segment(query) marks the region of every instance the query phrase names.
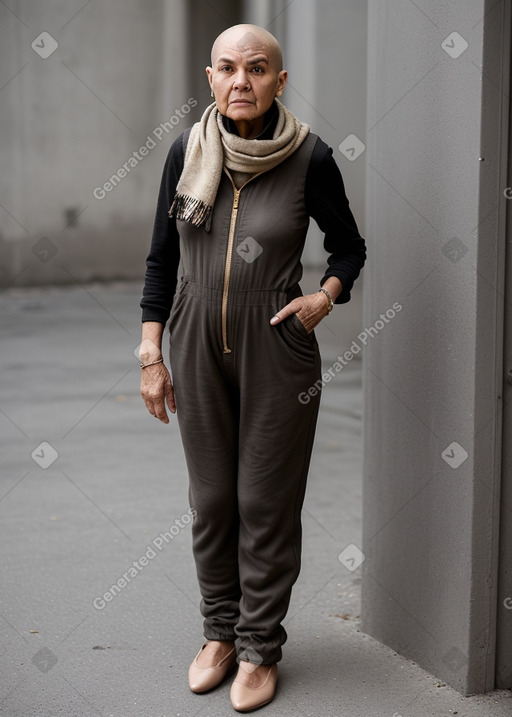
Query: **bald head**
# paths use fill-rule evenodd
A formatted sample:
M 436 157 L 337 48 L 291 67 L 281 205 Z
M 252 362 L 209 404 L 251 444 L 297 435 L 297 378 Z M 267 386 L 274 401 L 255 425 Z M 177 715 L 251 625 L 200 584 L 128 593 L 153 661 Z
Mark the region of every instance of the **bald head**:
M 212 48 L 212 66 L 205 68 L 218 111 L 234 121 L 240 136 L 249 139 L 257 136 L 263 128 L 265 114 L 270 108 L 275 98 L 282 96 L 287 80 L 287 71 L 282 69 L 282 53 L 279 44 L 274 36 L 263 28 L 249 24 L 240 24 L 228 28 L 217 37 Z
M 232 49 L 241 52 L 253 51 L 254 53 L 260 52 L 266 54 L 269 60 L 269 64 L 276 73 L 281 72 L 283 63 L 281 47 L 275 37 L 265 29 L 255 25 L 249 24 L 240 24 L 228 28 L 217 37 L 212 47 L 211 54 L 212 67 L 216 63 L 217 59 L 224 50 Z

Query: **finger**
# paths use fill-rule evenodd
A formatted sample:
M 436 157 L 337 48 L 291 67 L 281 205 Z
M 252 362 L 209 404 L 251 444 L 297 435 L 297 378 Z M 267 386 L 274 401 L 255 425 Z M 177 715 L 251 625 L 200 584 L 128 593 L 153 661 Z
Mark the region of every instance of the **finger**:
M 163 396 L 153 401 L 153 406 L 154 410 L 153 413 L 158 419 L 165 423 L 169 423 L 169 420 L 165 406 L 164 398 Z
M 151 416 L 156 417 L 156 409 L 153 403 L 148 402 L 147 404 L 146 402 L 146 407 L 148 411 L 148 412 Z
M 296 314 L 297 318 L 307 332 L 309 333 L 313 330 L 314 326 L 314 325 L 309 317 L 307 317 L 303 319 L 299 313 Z
M 167 404 L 172 414 L 176 413 L 176 407 L 175 403 L 174 392 L 172 384 L 171 383 L 167 392 L 166 391 L 166 396 Z
M 292 314 L 297 312 L 301 308 L 301 304 L 294 300 L 288 304 L 277 312 L 271 319 L 270 322 L 272 325 L 276 325 L 286 318 Z

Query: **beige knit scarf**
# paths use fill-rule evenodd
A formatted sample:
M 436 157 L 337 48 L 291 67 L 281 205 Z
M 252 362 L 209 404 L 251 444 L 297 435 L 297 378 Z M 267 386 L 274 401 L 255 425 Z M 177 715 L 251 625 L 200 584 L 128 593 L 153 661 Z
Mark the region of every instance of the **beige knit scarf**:
M 302 122 L 276 98 L 279 115 L 273 139 L 263 140 L 245 139 L 226 130 L 222 121 L 222 116 L 214 102 L 207 107 L 200 121 L 194 124 L 191 130 L 186 151 L 183 170 L 176 189 L 176 193 L 169 211 L 169 216 L 200 226 L 205 225 L 206 231 L 210 231 L 211 216 L 224 165 L 230 170 L 251 173 L 259 173 L 272 169 L 292 154 L 303 143 L 311 128 Z

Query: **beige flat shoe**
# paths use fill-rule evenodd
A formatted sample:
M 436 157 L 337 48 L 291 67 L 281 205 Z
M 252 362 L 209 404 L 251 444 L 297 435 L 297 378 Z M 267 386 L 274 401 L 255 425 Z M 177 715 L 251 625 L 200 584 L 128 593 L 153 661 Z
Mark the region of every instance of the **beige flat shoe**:
M 256 688 L 248 687 L 244 682 L 248 679 L 243 675 L 249 673 L 244 666 L 244 662 L 242 659 L 239 664 L 239 670 L 231 688 L 230 695 L 231 703 L 234 709 L 239 712 L 247 712 L 263 706 L 271 702 L 275 695 L 278 678 L 278 671 L 277 664 L 273 664 L 269 666 L 267 675 L 262 685 Z
M 209 643 L 205 641 L 189 668 L 188 677 L 190 690 L 195 693 L 202 693 L 212 689 L 221 683 L 236 663 L 236 651 L 234 645 L 230 652 L 215 665 L 206 667 L 201 667 L 197 662 L 198 657 Z

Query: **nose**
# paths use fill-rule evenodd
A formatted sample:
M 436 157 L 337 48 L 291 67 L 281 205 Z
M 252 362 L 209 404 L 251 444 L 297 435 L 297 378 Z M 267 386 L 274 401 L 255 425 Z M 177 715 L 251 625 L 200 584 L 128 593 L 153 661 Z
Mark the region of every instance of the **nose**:
M 247 74 L 244 69 L 239 70 L 234 79 L 233 85 L 233 89 L 236 91 L 249 89 L 250 83 Z

